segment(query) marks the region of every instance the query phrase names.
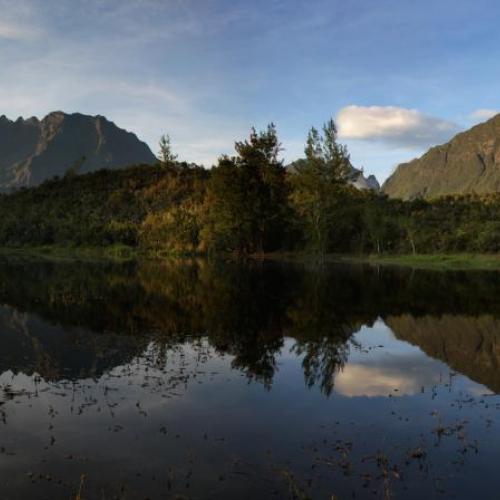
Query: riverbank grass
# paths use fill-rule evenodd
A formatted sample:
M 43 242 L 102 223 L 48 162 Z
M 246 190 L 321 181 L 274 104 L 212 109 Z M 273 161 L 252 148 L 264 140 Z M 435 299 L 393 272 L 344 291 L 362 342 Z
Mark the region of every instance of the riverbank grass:
M 401 255 L 372 255 L 365 257 L 355 258 L 353 259 L 373 264 L 384 265 L 392 265 L 407 266 L 415 268 L 433 269 L 478 270 L 500 270 L 500 255 L 492 254 L 467 254 L 433 254 Z
M 385 266 L 402 266 L 422 269 L 461 270 L 500 270 L 500 254 L 476 254 L 463 253 L 459 254 L 438 254 L 394 255 L 388 254 L 358 255 L 326 254 L 321 261 L 326 262 L 367 264 Z M 188 257 L 192 259 L 193 255 L 174 254 L 166 251 L 152 252 L 125 245 L 116 245 L 100 247 L 58 246 L 49 245 L 34 247 L 0 247 L 0 255 L 21 256 L 35 258 L 47 258 L 53 260 L 102 260 L 125 261 L 145 259 L 163 259 Z M 302 252 L 281 252 L 268 254 L 247 256 L 252 259 L 298 262 L 313 262 L 317 260 L 317 256 Z M 233 254 L 222 254 L 226 258 L 234 258 Z

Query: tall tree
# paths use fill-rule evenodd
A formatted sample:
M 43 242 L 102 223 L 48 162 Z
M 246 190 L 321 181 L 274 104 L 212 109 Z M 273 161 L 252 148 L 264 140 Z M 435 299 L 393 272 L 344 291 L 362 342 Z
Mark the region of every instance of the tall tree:
M 323 159 L 330 170 L 330 175 L 340 182 L 344 182 L 348 180 L 350 174 L 352 169 L 349 156 L 348 151 L 346 146 L 338 143 L 338 134 L 336 125 L 333 119 L 330 119 L 323 127 L 323 137 L 321 137 L 323 149 Z
M 286 171 L 279 157 L 281 147 L 274 124 L 270 124 L 265 131 L 258 132 L 252 129 L 249 139 L 235 143 L 236 156 L 232 158 L 222 157 L 212 172 L 208 198 L 211 204 L 213 241 L 221 243 L 225 249 L 245 253 L 261 253 L 278 247 L 282 235 L 286 210 L 287 186 L 285 181 Z
M 177 155 L 173 153 L 170 136 L 167 134 L 161 136 L 159 143 L 159 149 L 158 156 L 162 164 L 167 165 L 176 161 L 177 159 Z
M 334 121 L 330 120 L 323 126 L 323 134 L 320 134 L 316 128 L 311 128 L 307 138 L 305 150 L 305 158 L 296 162 L 293 167 L 293 175 L 289 176 L 292 188 L 290 197 L 292 205 L 299 216 L 302 224 L 302 231 L 308 245 L 314 252 L 323 257 L 329 246 L 329 232 L 335 217 L 335 213 L 338 206 L 337 195 L 347 181 L 351 168 L 349 157 L 346 147 L 337 143 L 337 131 Z

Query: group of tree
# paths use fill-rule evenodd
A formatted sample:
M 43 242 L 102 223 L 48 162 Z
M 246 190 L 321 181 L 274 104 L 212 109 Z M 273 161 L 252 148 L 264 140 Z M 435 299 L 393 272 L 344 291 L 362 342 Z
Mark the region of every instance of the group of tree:
M 285 251 L 307 251 L 321 257 L 328 253 L 383 253 L 500 252 L 500 194 L 451 196 L 431 200 L 401 201 L 370 190 L 358 190 L 349 183 L 352 168 L 347 149 L 338 142 L 335 124 L 331 119 L 319 130 L 312 128 L 307 136 L 304 158 L 286 166 L 280 156 L 281 147 L 275 126 L 271 124 L 263 131 L 252 130 L 248 139 L 235 143 L 235 155 L 221 156 L 217 164 L 209 170 L 197 165 L 179 161 L 173 152 L 169 136 L 161 137 L 158 165 L 152 166 L 134 166 L 121 170 L 104 170 L 84 175 L 70 175 L 49 180 L 40 186 L 0 196 L 0 246 L 91 246 L 126 245 L 153 254 L 208 253 L 234 253 L 240 255 Z

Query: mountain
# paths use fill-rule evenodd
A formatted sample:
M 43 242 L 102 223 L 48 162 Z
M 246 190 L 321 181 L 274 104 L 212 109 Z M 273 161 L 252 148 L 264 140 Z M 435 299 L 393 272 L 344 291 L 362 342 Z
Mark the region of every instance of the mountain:
M 378 181 L 374 175 L 370 175 L 367 177 L 364 176 L 364 172 L 362 168 L 360 169 L 356 168 L 350 164 L 351 170 L 348 176 L 347 182 L 351 185 L 355 187 L 360 190 L 367 190 L 380 191 L 380 185 Z M 295 172 L 297 167 L 301 165 L 305 160 L 300 159 L 286 166 L 287 170 L 291 173 Z
M 433 147 L 421 157 L 404 164 L 399 165 L 395 171 L 387 180 L 382 188 L 383 192 L 391 197 L 407 199 L 422 198 L 432 198 L 444 195 L 473 193 L 482 194 L 500 192 L 500 113 L 489 120 L 455 136 L 452 140 L 443 145 Z
M 114 169 L 133 164 L 152 164 L 157 160 L 148 146 L 133 134 L 117 127 L 114 123 L 101 116 L 91 116 L 80 114 L 66 114 L 62 112 L 53 112 L 41 120 L 34 117 L 27 119 L 19 118 L 14 122 L 4 116 L 0 116 L 0 191 L 23 186 L 34 186 L 53 176 L 62 176 L 68 172 L 85 173 L 104 168 Z
M 363 171 L 353 167 L 351 177 L 349 181 L 351 185 L 361 190 L 365 190 L 369 189 L 375 191 L 380 191 L 380 185 L 378 181 L 374 175 L 370 175 L 367 177 L 365 177 Z

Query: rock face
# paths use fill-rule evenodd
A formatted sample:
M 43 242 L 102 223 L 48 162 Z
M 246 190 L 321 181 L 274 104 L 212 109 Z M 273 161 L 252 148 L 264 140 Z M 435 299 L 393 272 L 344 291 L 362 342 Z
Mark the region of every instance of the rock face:
M 491 193 L 500 191 L 500 113 L 488 121 L 457 135 L 448 143 L 432 148 L 420 158 L 404 164 L 399 165 L 393 175 L 383 185 L 382 190 L 391 197 L 406 199 L 423 198 L 433 198 L 444 195 L 474 193 L 480 194 Z
M 67 114 L 60 112 L 52 112 L 40 121 L 36 118 L 9 120 L 4 116 L 0 116 L 0 190 L 36 185 L 51 177 L 62 176 L 68 172 L 84 173 L 104 168 L 114 169 L 134 164 L 152 164 L 157 160 L 149 148 L 132 133 L 119 128 L 102 116 L 91 116 L 79 114 Z
M 370 175 L 366 178 L 364 175 L 363 169 L 356 168 L 350 164 L 351 171 L 348 175 L 347 183 L 351 185 L 360 190 L 372 190 L 377 192 L 380 191 L 380 185 L 378 181 L 374 175 Z M 299 165 L 301 165 L 304 160 L 300 159 L 286 166 L 287 170 L 291 173 L 294 173 Z
M 358 189 L 363 190 L 368 190 L 379 191 L 380 187 L 379 183 L 374 175 L 370 175 L 367 177 L 365 177 L 362 170 L 359 170 L 353 167 L 352 174 L 351 178 L 349 182 Z

